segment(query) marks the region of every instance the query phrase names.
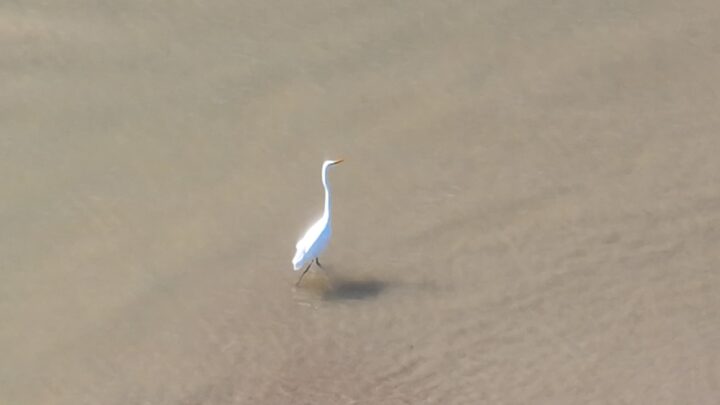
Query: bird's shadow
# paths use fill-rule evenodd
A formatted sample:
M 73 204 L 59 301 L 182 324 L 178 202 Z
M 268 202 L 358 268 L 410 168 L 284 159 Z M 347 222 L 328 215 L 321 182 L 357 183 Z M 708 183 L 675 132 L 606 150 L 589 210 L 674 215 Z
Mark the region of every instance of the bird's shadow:
M 339 280 L 335 279 L 322 294 L 322 298 L 327 301 L 348 300 L 362 300 L 376 297 L 388 287 L 388 283 L 376 279 L 358 280 L 343 279 Z
M 339 276 L 325 267 L 323 270 L 310 272 L 300 284 L 295 286 L 295 291 L 306 297 L 314 296 L 325 301 L 362 300 L 375 298 L 388 289 L 391 283 L 387 281 L 379 280 L 375 278 L 348 278 L 344 276 Z

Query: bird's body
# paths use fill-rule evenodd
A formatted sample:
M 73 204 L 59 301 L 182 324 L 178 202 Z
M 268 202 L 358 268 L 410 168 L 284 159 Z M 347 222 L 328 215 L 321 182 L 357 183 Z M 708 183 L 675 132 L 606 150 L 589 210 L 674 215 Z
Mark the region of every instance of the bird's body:
M 297 271 L 301 269 L 307 264 L 319 256 L 326 248 L 331 235 L 331 226 L 329 218 L 323 217 L 317 221 L 307 230 L 305 234 L 296 244 L 296 252 L 292 262 L 294 270 Z
M 302 280 L 302 276 L 307 272 L 314 261 L 319 264 L 318 257 L 326 248 L 332 233 L 331 218 L 331 201 L 330 190 L 327 178 L 327 172 L 329 167 L 338 163 L 342 162 L 342 160 L 333 161 L 328 160 L 323 163 L 322 170 L 322 181 L 325 191 L 325 198 L 324 211 L 321 218 L 314 223 L 305 233 L 303 237 L 296 243 L 296 252 L 293 258 L 292 262 L 294 270 L 297 271 L 305 267 L 305 270 L 298 281 Z

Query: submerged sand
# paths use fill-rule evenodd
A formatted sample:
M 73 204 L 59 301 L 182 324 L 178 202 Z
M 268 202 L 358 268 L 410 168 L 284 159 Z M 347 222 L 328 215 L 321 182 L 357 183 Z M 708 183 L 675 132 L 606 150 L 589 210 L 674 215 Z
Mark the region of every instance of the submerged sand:
M 0 6 L 0 389 L 1 404 L 716 404 L 720 399 L 720 4 L 714 1 L 509 2 L 505 1 L 331 1 L 107 2 L 62 0 L 44 3 L 23 1 Z M 323 259 L 327 272 L 310 272 L 300 289 L 290 263 L 296 239 L 321 210 L 320 164 L 324 158 L 346 158 L 330 175 L 334 196 L 334 237 Z

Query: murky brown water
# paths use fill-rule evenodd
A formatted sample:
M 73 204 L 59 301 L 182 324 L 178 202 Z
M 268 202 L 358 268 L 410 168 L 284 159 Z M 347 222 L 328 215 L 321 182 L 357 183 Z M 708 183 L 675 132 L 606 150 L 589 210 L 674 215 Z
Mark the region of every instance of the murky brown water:
M 511 2 L 506 1 L 112 2 L 63 0 L 48 2 L 6 2 L 0 6 L 0 399 L 1 404 L 605 404 L 717 404 L 720 398 L 720 7 L 716 1 Z M 324 158 L 346 158 L 330 175 L 334 190 L 334 238 L 323 259 L 328 271 L 310 273 L 299 290 L 290 264 L 296 239 L 321 209 L 320 164 Z

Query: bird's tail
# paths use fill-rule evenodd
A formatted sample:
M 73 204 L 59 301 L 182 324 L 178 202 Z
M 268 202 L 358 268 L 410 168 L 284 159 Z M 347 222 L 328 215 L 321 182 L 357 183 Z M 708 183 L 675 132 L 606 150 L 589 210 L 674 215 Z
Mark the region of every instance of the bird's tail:
M 295 271 L 299 270 L 302 268 L 303 264 L 303 257 L 304 253 L 302 250 L 298 249 L 295 254 L 292 261 L 293 267 Z

